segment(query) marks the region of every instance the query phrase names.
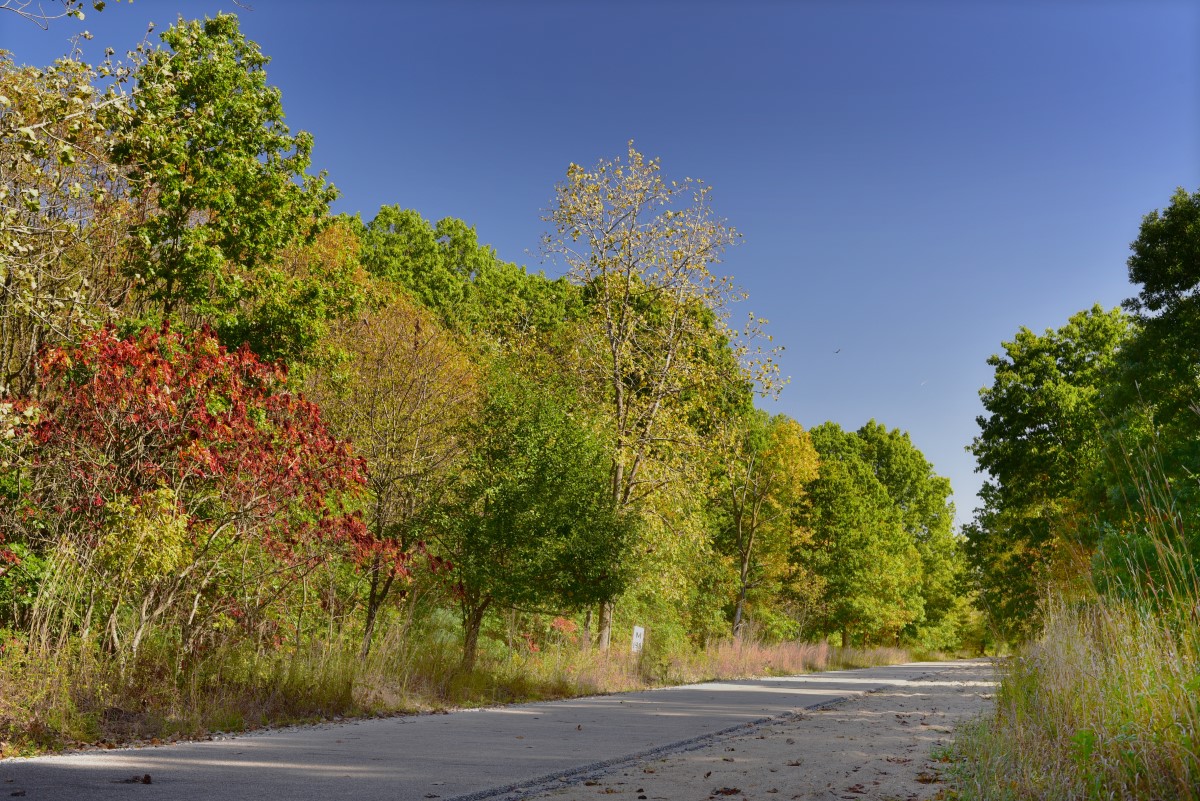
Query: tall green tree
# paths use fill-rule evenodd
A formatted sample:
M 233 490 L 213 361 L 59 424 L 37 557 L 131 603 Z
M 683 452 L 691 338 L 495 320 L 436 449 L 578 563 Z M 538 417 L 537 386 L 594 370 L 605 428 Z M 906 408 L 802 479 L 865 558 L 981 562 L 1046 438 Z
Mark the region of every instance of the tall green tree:
M 1119 361 L 1119 376 L 1104 408 L 1119 425 L 1127 446 L 1145 445 L 1151 440 L 1165 478 L 1174 482 L 1176 498 L 1193 514 L 1188 526 L 1200 522 L 1200 497 L 1192 490 L 1195 467 L 1200 456 L 1200 377 L 1195 366 L 1200 362 L 1200 214 L 1200 192 L 1190 194 L 1180 187 L 1165 209 L 1153 211 L 1144 218 L 1128 262 L 1130 282 L 1141 287 L 1138 294 L 1122 303 L 1137 323 L 1135 335 L 1124 345 Z
M 615 506 L 608 491 L 606 453 L 595 431 L 588 426 L 586 416 L 568 394 L 535 382 L 508 365 L 497 363 L 491 373 L 481 414 L 465 433 L 472 444 L 455 504 L 446 507 L 437 541 L 441 555 L 453 562 L 464 629 L 464 669 L 474 666 L 481 626 L 488 609 L 573 610 L 620 593 L 627 575 L 622 567 L 636 520 Z
M 871 420 L 856 432 L 862 446 L 863 455 L 886 490 L 899 515 L 900 522 L 910 541 L 915 544 L 921 558 L 921 580 L 922 614 L 906 628 L 905 635 L 919 639 L 921 631 L 937 629 L 959 606 L 964 567 L 962 544 L 953 532 L 954 506 L 950 499 L 952 491 L 949 479 L 935 474 L 932 465 L 914 445 L 907 432 L 887 427 Z
M 581 315 L 579 292 L 564 279 L 549 280 L 541 273 L 530 273 L 518 265 L 499 259 L 492 247 L 479 243 L 475 229 L 457 218 L 445 218 L 432 225 L 416 211 L 385 205 L 371 221 L 361 226 L 362 264 L 372 276 L 401 286 L 422 305 L 433 312 L 447 329 L 473 338 L 511 346 L 531 336 L 550 332 Z
M 210 323 L 224 343 L 234 346 L 247 342 L 256 353 L 268 356 L 306 327 L 304 318 L 317 314 L 310 282 L 299 282 L 280 271 L 279 256 L 286 247 L 317 233 L 337 192 L 322 175 L 308 175 L 313 141 L 308 132 L 291 133 L 285 123 L 280 91 L 267 83 L 265 68 L 269 61 L 256 44 L 244 38 L 235 15 L 220 14 L 202 22 L 180 20 L 161 35 L 164 46 L 146 50 L 135 70 L 135 103 L 103 108 L 100 118 L 112 133 L 111 159 L 122 168 L 130 195 L 143 214 L 129 226 L 130 250 L 125 273 L 139 284 L 138 311 L 147 320 L 173 316 L 189 324 Z M 283 291 L 287 293 L 287 303 L 276 302 Z
M 1108 467 L 1104 438 L 1109 426 L 1102 407 L 1103 396 L 1111 388 L 1114 365 L 1130 334 L 1129 319 L 1119 310 L 1106 311 L 1098 305 L 1073 315 L 1063 327 L 1038 335 L 1023 327 L 988 363 L 994 368 L 994 383 L 979 392 L 987 414 L 976 419 L 981 431 L 970 447 L 980 470 L 990 475 L 982 494 L 985 504 L 968 530 L 968 556 L 980 579 L 984 607 L 1003 631 L 1013 635 L 1028 632 L 1036 624 L 1039 593 L 1061 569 L 1070 569 L 1077 545 L 1087 549 L 1094 545 L 1091 520 L 1104 501 L 1096 477 Z
M 923 600 L 920 592 L 922 576 L 921 554 L 904 528 L 903 517 L 865 453 L 861 438 L 830 421 L 812 429 L 810 434 L 820 460 L 819 477 L 808 486 L 809 503 L 803 518 L 813 537 L 799 548 L 795 558 L 819 577 L 824 585 L 823 613 L 817 625 L 826 633 L 840 632 L 844 647 L 854 641 L 888 641 L 896 639 L 904 627 L 921 618 Z
M 1154 210 L 1144 217 L 1138 237 L 1131 245 L 1132 254 L 1128 261 L 1130 283 L 1142 285 L 1139 294 L 1123 303 L 1142 323 L 1181 335 L 1192 329 L 1179 330 L 1177 324 L 1186 321 L 1190 327 L 1200 316 L 1200 306 L 1195 291 L 1200 282 L 1200 191 L 1190 194 L 1180 186 L 1172 196 L 1170 205 L 1162 210 Z
M 1116 448 L 1102 482 L 1109 495 L 1118 500 L 1116 514 L 1105 515 L 1095 573 L 1103 587 L 1131 587 L 1164 580 L 1155 548 L 1147 530 L 1170 531 L 1181 554 L 1190 555 L 1178 566 L 1193 575 L 1200 573 L 1200 488 L 1196 481 L 1196 465 L 1200 463 L 1200 304 L 1200 192 L 1190 194 L 1179 187 L 1166 208 L 1145 215 L 1128 260 L 1129 278 L 1141 290 L 1122 304 L 1133 316 L 1133 331 L 1118 355 L 1114 379 L 1102 402 Z

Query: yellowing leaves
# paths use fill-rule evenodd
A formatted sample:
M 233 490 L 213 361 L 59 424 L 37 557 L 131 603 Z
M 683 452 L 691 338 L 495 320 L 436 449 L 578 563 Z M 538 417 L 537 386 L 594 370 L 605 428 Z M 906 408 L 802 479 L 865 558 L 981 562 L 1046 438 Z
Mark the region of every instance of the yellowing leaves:
M 110 583 L 121 585 L 130 590 L 141 591 L 143 584 L 172 574 L 192 561 L 187 533 L 188 516 L 181 512 L 174 492 L 166 487 L 143 495 L 136 505 L 124 497 L 107 504 L 111 517 L 110 523 L 104 530 L 94 556 L 98 568 L 107 573 Z

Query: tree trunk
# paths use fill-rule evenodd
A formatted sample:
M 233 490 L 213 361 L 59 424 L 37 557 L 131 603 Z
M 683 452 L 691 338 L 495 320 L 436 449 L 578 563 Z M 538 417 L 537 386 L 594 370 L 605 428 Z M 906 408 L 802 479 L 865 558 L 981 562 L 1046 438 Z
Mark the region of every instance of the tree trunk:
M 743 618 L 746 596 L 746 588 L 744 583 L 740 589 L 738 599 L 735 608 L 732 627 L 732 636 L 736 639 L 740 639 L 742 635 L 743 623 Z
M 741 554 L 739 580 L 739 592 L 734 614 L 732 632 L 734 638 L 740 639 L 742 633 L 744 612 L 748 587 L 748 583 L 750 562 L 748 549 L 744 549 Z
M 374 558 L 371 568 L 371 577 L 366 609 L 363 638 L 360 650 L 360 660 L 365 660 L 368 656 L 372 645 L 373 633 L 379 610 L 388 596 L 395 577 L 394 572 L 389 571 L 386 578 L 381 578 L 382 566 L 382 556 L 377 553 Z
M 613 610 L 613 601 L 605 601 L 600 605 L 598 627 L 598 638 L 597 642 L 598 648 L 602 651 L 606 651 L 610 648 Z
M 591 636 L 592 612 L 589 608 L 585 614 L 582 630 L 582 635 L 580 639 L 582 650 L 588 650 L 592 647 Z
M 465 673 L 474 670 L 477 656 L 477 645 L 482 622 L 486 609 L 490 603 L 490 598 L 478 604 L 471 604 L 467 601 L 463 600 L 464 647 L 461 668 Z
M 843 627 L 841 631 L 841 647 L 845 649 L 849 647 L 849 632 L 847 627 Z
M 628 500 L 629 488 L 627 484 L 624 460 L 621 451 L 623 444 L 623 435 L 617 434 L 616 451 L 611 468 L 611 486 L 614 509 L 624 509 Z M 612 600 L 602 602 L 599 609 L 597 647 L 603 652 L 607 652 L 611 643 L 612 620 L 614 604 Z M 622 420 L 624 416 L 624 403 L 621 384 L 617 381 L 613 386 L 616 393 L 617 419 Z

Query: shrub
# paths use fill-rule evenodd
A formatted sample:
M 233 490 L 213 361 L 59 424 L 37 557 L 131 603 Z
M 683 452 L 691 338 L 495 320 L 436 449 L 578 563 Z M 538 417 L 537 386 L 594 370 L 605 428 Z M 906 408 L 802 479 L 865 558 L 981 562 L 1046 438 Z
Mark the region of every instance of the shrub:
M 210 640 L 219 622 L 246 621 L 270 605 L 272 581 L 308 570 L 335 552 L 369 553 L 374 546 L 357 515 L 344 508 L 363 483 L 361 465 L 346 443 L 329 436 L 314 405 L 287 391 L 283 371 L 256 358 L 247 348 L 229 352 L 206 330 L 185 334 L 163 328 L 120 339 L 112 329 L 95 330 L 75 346 L 51 349 L 43 358 L 38 396 L 16 404 L 23 410 L 38 409 L 23 430 L 33 447 L 21 464 L 25 475 L 7 521 L 30 548 L 51 561 L 36 609 L 43 632 L 98 632 L 109 650 L 134 655 L 152 625 L 169 622 L 186 654 Z

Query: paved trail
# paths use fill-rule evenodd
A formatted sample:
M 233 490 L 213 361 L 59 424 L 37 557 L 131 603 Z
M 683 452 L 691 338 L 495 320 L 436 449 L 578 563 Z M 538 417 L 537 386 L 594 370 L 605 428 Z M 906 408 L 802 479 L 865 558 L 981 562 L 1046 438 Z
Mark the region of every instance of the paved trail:
M 703 746 L 656 757 L 638 759 L 559 786 L 536 796 L 541 801 L 617 801 L 640 799 L 655 801 L 732 797 L 746 801 L 790 799 L 800 801 L 918 801 L 937 798 L 944 788 L 943 763 L 934 758 L 938 748 L 951 743 L 954 725 L 977 716 L 989 707 L 994 691 L 994 672 L 989 662 L 958 662 L 923 678 L 893 684 L 870 694 L 855 697 L 823 709 L 780 718 L 720 737 Z
M 770 679 L 717 682 L 636 693 L 434 715 L 368 720 L 247 735 L 216 741 L 39 758 L 0 760 L 0 798 L 23 793 L 24 798 L 92 801 L 242 799 L 396 801 L 509 799 L 578 788 L 580 792 L 596 793 L 596 780 L 648 759 L 718 747 L 729 738 L 750 735 L 765 725 L 804 725 L 797 712 L 875 691 L 908 687 L 911 683 L 980 663 L 926 663 Z M 149 774 L 149 785 L 131 781 Z

